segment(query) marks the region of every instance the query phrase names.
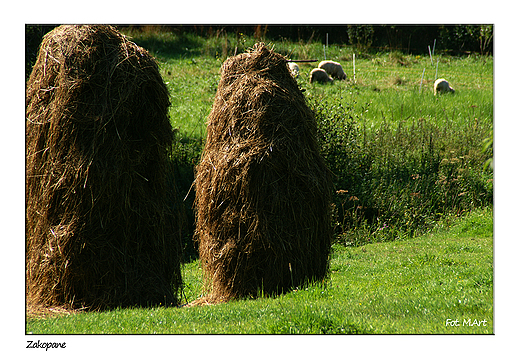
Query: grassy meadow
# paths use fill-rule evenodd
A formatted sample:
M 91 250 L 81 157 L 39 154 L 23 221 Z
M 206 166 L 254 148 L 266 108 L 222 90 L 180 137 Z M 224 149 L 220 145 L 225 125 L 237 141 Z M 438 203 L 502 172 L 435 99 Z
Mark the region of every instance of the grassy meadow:
M 493 334 L 493 218 L 491 210 L 477 210 L 465 218 L 440 226 L 430 234 L 404 241 L 370 244 L 358 247 L 333 246 L 330 276 L 328 280 L 277 297 L 242 300 L 211 306 L 179 308 L 140 308 L 57 316 L 44 319 L 28 318 L 25 329 L 32 334 L 274 334 Z M 184 265 L 185 294 L 188 301 L 196 299 L 202 291 L 201 270 L 196 260 Z
M 334 174 L 335 195 L 333 204 L 335 236 L 328 280 L 276 297 L 237 301 L 213 306 L 170 308 L 139 308 L 55 316 L 27 318 L 26 331 L 33 334 L 130 334 L 225 333 L 306 334 L 391 334 L 400 333 L 493 334 L 493 170 L 489 163 L 493 156 L 493 57 L 471 54 L 460 57 L 437 54 L 433 57 L 392 52 L 373 52 L 346 45 L 330 45 L 326 50 L 320 42 L 274 41 L 218 32 L 207 38 L 188 33 L 162 32 L 152 27 L 147 29 L 122 28 L 123 33 L 152 53 L 158 60 L 161 74 L 171 93 L 170 118 L 178 133 L 172 160 L 176 163 L 178 187 L 189 214 L 194 196 L 189 190 L 193 179 L 193 169 L 200 157 L 206 134 L 205 121 L 210 111 L 219 81 L 219 68 L 227 57 L 244 51 L 261 39 L 281 54 L 295 60 L 327 58 L 341 63 L 349 79 L 331 84 L 308 84 L 308 73 L 318 63 L 300 63 L 300 76 L 297 80 L 316 116 L 322 153 Z M 184 302 L 191 302 L 203 294 L 202 273 L 191 239 L 193 228 L 185 232 L 187 260 L 183 266 Z M 456 91 L 453 95 L 433 96 L 433 88 L 436 72 L 438 78 L 445 77 Z

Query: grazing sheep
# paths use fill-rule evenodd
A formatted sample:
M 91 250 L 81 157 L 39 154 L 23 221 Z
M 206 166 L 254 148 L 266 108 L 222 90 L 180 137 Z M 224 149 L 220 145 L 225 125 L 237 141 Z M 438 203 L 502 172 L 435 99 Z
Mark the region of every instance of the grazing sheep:
M 288 66 L 291 73 L 294 78 L 300 77 L 299 76 L 299 67 L 296 63 L 292 62 L 288 62 Z
M 342 67 L 340 63 L 332 61 L 321 61 L 318 66 L 318 68 L 320 68 L 324 70 L 332 77 L 340 80 L 344 80 L 348 78 Z
M 318 68 L 314 68 L 310 73 L 310 83 L 317 82 L 328 83 L 332 83 L 333 79 L 329 76 L 325 70 Z
M 440 78 L 442 79 L 437 79 L 434 84 L 434 95 L 436 95 L 438 93 L 454 93 L 455 91 L 449 84 L 447 80 Z

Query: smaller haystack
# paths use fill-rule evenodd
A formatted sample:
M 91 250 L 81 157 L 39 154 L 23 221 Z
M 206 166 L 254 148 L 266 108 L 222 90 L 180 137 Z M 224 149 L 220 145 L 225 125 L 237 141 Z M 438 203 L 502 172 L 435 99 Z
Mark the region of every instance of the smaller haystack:
M 169 159 L 174 134 L 168 117 L 169 93 L 159 73 L 157 64 L 147 51 L 132 43 L 111 26 L 60 26 L 47 34 L 42 41 L 37 60 L 27 84 L 26 108 L 26 284 L 28 309 L 40 307 L 55 307 L 101 309 L 119 306 L 154 305 L 176 305 L 181 287 L 181 270 L 180 216 L 169 210 L 176 199 L 169 187 L 172 175 Z
M 196 170 L 196 237 L 208 295 L 201 302 L 216 302 L 239 298 L 282 293 L 311 281 L 322 280 L 327 274 L 332 231 L 330 214 L 331 184 L 330 174 L 319 152 L 316 136 L 317 132 L 315 118 L 296 82 L 290 73 L 284 57 L 270 50 L 263 44 L 257 44 L 251 51 L 228 59 L 222 66 L 220 82 L 208 122 L 206 143 L 202 159 Z

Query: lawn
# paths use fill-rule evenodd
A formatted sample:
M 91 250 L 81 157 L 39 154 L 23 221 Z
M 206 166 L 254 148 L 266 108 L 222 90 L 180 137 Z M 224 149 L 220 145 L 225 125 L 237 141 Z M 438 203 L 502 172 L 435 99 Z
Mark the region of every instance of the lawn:
M 395 122 L 423 117 L 444 121 L 448 117 L 454 124 L 476 119 L 489 123 L 493 118 L 493 57 L 474 54 L 456 57 L 439 54 L 430 59 L 429 55 L 412 55 L 395 52 L 361 53 L 351 46 L 334 44 L 327 48 L 327 58 L 341 63 L 348 77 L 348 81 L 335 81 L 333 85 L 308 84 L 309 71 L 317 66 L 318 62 L 300 63 L 300 76 L 297 81 L 310 98 L 342 100 L 349 103 L 370 104 L 363 117 L 374 126 L 385 119 Z M 180 34 L 150 30 L 144 31 L 122 28 L 123 32 L 138 44 L 150 51 L 158 60 L 162 76 L 170 89 L 172 98 L 171 119 L 173 125 L 189 135 L 205 136 L 205 119 L 209 113 L 218 84 L 220 66 L 227 57 L 233 55 L 236 46 L 238 54 L 253 46 L 257 39 L 244 36 L 236 38 L 232 33 L 205 38 L 188 33 Z M 274 50 L 292 59 L 323 59 L 323 48 L 320 42 L 294 42 L 263 39 Z M 438 78 L 445 77 L 457 91 L 455 96 L 433 97 L 433 85 L 436 73 Z M 356 75 L 354 80 L 354 56 L 357 52 L 355 63 Z
M 118 309 L 111 311 L 56 316 L 44 319 L 27 318 L 26 331 L 32 334 L 214 334 L 395 334 L 493 334 L 493 213 L 489 210 L 481 210 L 461 219 L 441 224 L 432 233 L 409 240 L 369 244 L 357 247 L 334 246 L 331 261 L 331 272 L 328 280 L 277 297 L 235 301 L 224 304 L 198 307 Z M 185 294 L 188 301 L 195 299 L 202 293 L 200 261 L 194 260 L 184 266 Z

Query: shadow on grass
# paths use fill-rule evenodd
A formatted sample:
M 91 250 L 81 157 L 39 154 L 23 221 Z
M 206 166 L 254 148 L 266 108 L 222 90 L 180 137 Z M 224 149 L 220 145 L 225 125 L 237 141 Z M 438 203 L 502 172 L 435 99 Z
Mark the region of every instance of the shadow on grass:
M 192 36 L 183 32 L 175 31 L 147 32 L 131 31 L 127 33 L 124 28 L 120 30 L 126 34 L 138 45 L 144 48 L 154 55 L 159 61 L 166 61 L 170 59 L 175 59 L 190 58 L 196 56 L 200 56 L 203 45 L 203 38 Z
M 193 239 L 195 228 L 195 214 L 194 210 L 195 192 L 193 185 L 195 177 L 195 168 L 199 161 L 204 144 L 204 140 L 198 137 L 180 134 L 174 146 L 172 156 L 172 167 L 174 179 L 171 187 L 175 189 L 175 196 L 177 196 L 182 206 L 181 210 L 185 215 L 185 224 L 182 229 L 183 253 L 183 262 L 188 263 L 198 259 L 198 249 Z

